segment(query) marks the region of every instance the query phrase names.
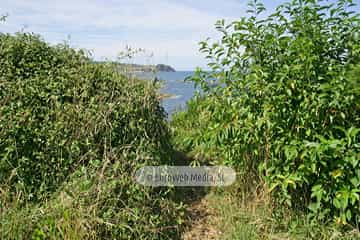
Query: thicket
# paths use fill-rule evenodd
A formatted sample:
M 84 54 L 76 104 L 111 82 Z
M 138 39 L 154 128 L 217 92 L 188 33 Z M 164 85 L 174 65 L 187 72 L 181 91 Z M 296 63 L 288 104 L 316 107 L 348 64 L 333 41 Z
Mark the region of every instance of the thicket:
M 307 214 L 313 220 L 324 222 L 333 221 L 341 225 L 348 224 L 355 228 L 359 228 L 360 214 L 360 81 L 360 16 L 352 11 L 355 4 L 350 0 L 340 0 L 335 3 L 311 0 L 294 0 L 278 6 L 273 14 L 266 15 L 264 5 L 255 0 L 249 4 L 248 16 L 226 25 L 223 20 L 217 22 L 216 29 L 223 35 L 219 41 L 213 42 L 209 40 L 200 43 L 202 52 L 209 61 L 210 73 L 199 69 L 191 80 L 203 90 L 188 103 L 186 111 L 178 113 L 172 120 L 176 142 L 186 151 L 193 151 L 199 158 L 212 159 L 214 164 L 226 164 L 237 167 L 240 181 L 250 185 L 265 183 L 265 190 L 271 193 L 276 209 L 287 207 Z
M 164 111 L 159 102 L 157 91 L 152 84 L 122 75 L 114 64 L 96 64 L 88 56 L 87 51 L 71 49 L 67 44 L 51 46 L 43 41 L 39 36 L 27 33 L 19 33 L 15 35 L 0 34 L 0 239 L 168 239 L 178 235 L 180 216 L 183 207 L 171 200 L 172 190 L 166 188 L 154 189 L 136 184 L 133 175 L 138 168 L 144 165 L 170 164 L 172 150 L 168 140 L 169 132 L 166 123 Z

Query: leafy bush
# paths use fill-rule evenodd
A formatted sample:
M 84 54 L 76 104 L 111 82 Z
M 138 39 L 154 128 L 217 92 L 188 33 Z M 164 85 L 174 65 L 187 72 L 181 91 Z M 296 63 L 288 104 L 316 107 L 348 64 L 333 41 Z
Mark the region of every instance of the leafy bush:
M 138 81 L 130 81 L 112 70 L 110 66 L 93 65 L 82 53 L 78 53 L 66 46 L 51 47 L 35 36 L 28 34 L 20 34 L 15 37 L 7 35 L 1 36 L 0 63 L 2 67 L 0 71 L 1 77 L 1 117 L 0 121 L 1 127 L 0 137 L 2 141 L 0 146 L 1 160 L 1 181 L 10 181 L 14 186 L 22 187 L 26 193 L 46 192 L 54 188 L 79 166 L 88 164 L 89 160 L 102 159 L 110 149 L 115 159 L 117 151 L 121 151 L 121 146 L 133 144 L 137 145 L 145 140 L 157 145 L 164 151 L 166 146 L 161 146 L 167 134 L 162 118 L 164 114 L 160 108 L 154 91 L 142 82 Z
M 166 239 L 178 233 L 178 228 L 168 226 L 175 226 L 182 208 L 170 199 L 171 189 L 155 189 L 138 186 L 134 181 L 133 174 L 140 167 L 146 164 L 153 165 L 170 163 L 171 149 L 164 111 L 160 106 L 156 89 L 149 82 L 126 78 L 119 72 L 114 64 L 103 64 L 93 63 L 83 50 L 77 51 L 66 45 L 50 46 L 35 35 L 26 33 L 19 33 L 14 36 L 7 34 L 0 34 L 0 220 L 2 224 L 0 231 L 0 239 L 30 239 L 60 239 L 106 238 L 129 239 L 139 238 L 146 239 Z M 79 226 L 78 231 L 74 231 L 73 226 Z M 163 212 L 170 213 L 164 216 Z
M 360 213 L 360 184 L 359 160 L 360 118 L 359 59 L 360 55 L 359 16 L 349 10 L 354 6 L 351 0 L 340 0 L 335 4 L 327 4 L 322 1 L 306 0 L 295 0 L 279 6 L 273 14 L 264 17 L 264 6 L 257 1 L 251 1 L 248 12 L 252 15 L 226 25 L 223 20 L 217 22 L 216 27 L 222 34 L 221 40 L 215 43 L 201 42 L 201 51 L 207 55 L 212 72 L 208 73 L 199 70 L 192 80 L 203 89 L 204 94 L 196 96 L 188 105 L 187 111 L 174 117 L 173 124 L 177 142 L 187 149 L 194 149 L 204 155 L 208 154 L 216 163 L 225 163 L 238 167 L 243 177 L 258 171 L 264 179 L 278 204 L 285 204 L 301 210 L 308 207 L 311 216 L 319 220 L 333 219 L 340 223 L 352 223 L 358 226 Z M 180 135 L 186 136 L 183 140 Z

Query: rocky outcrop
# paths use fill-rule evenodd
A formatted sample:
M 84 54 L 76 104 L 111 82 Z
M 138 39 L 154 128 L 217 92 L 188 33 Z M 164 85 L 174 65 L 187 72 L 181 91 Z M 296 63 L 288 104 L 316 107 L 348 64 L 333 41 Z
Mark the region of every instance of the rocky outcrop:
M 156 65 L 156 69 L 157 71 L 170 72 L 175 72 L 176 70 L 170 66 L 168 65 L 162 64 L 158 64 Z

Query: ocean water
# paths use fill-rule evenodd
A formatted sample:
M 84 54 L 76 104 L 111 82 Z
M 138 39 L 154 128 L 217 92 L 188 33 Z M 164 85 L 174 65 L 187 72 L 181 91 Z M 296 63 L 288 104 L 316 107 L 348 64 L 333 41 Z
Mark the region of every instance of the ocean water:
M 144 79 L 153 80 L 156 78 L 163 82 L 162 89 L 161 87 L 160 92 L 166 94 L 170 94 L 171 96 L 162 100 L 163 107 L 168 114 L 168 117 L 171 118 L 171 115 L 175 112 L 185 108 L 187 101 L 194 95 L 195 91 L 194 84 L 191 82 L 186 82 L 183 80 L 187 77 L 191 76 L 195 73 L 191 71 L 178 71 L 174 72 L 157 72 L 156 74 L 152 73 L 141 73 L 137 76 Z

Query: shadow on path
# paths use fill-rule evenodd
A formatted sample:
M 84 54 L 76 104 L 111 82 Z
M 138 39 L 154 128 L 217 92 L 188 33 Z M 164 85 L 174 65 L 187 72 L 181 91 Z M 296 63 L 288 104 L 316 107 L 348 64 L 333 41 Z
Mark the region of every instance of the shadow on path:
M 213 239 L 217 239 L 217 232 L 211 223 L 215 216 L 214 211 L 208 206 L 208 202 L 206 198 L 207 194 L 211 191 L 211 187 L 176 187 L 176 193 L 174 197 L 174 201 L 181 202 L 186 205 L 186 209 L 185 216 L 186 221 L 184 230 L 179 238 L 183 240 L 195 240 L 199 239 L 204 240 Z M 189 166 L 193 159 L 186 154 L 182 152 L 176 151 L 174 155 L 175 165 L 180 166 Z

